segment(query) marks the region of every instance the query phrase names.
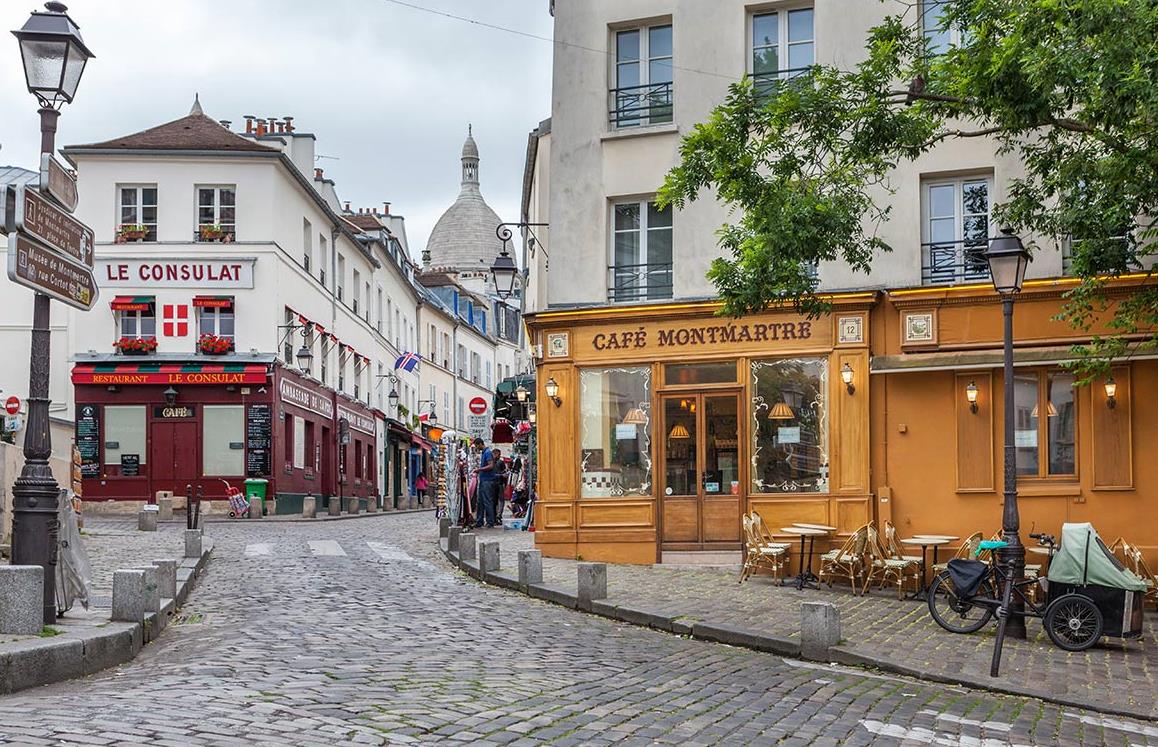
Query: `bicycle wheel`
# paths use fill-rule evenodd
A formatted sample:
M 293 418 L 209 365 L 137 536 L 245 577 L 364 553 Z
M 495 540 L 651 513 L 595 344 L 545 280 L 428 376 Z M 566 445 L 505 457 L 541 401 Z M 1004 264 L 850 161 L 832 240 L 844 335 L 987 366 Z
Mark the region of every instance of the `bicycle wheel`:
M 1068 594 L 1057 599 L 1048 606 L 1043 621 L 1047 635 L 1056 646 L 1068 651 L 1075 652 L 1087 649 L 1095 644 L 1102 635 L 1104 622 L 1102 614 L 1092 600 L 1079 594 Z
M 984 627 L 993 617 L 993 610 L 988 607 L 974 604 L 957 596 L 948 572 L 944 571 L 937 576 L 929 588 L 927 598 L 930 614 L 939 625 L 950 632 L 962 634 L 972 633 Z

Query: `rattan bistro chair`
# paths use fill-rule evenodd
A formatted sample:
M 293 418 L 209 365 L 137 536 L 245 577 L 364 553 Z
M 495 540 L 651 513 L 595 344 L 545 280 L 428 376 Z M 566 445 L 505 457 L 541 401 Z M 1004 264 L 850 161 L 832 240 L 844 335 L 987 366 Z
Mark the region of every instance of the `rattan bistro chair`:
M 840 548 L 829 551 L 821 556 L 821 565 L 818 579 L 831 587 L 834 578 L 847 578 L 854 594 L 858 594 L 860 589 L 860 580 L 865 571 L 865 560 L 866 544 L 870 525 L 865 525 L 855 531 L 843 544 Z
M 919 588 L 921 577 L 921 563 L 919 558 L 905 557 L 881 544 L 876 529 L 869 525 L 866 541 L 865 565 L 866 571 L 863 591 L 867 592 L 873 581 L 879 580 L 881 590 L 890 582 L 895 582 L 899 599 L 904 599 L 905 580 L 911 580 L 915 588 Z
M 901 548 L 899 543 L 895 526 L 891 521 L 885 520 L 885 533 L 882 548 L 889 557 L 905 559 L 920 564 L 924 562 L 923 558 L 919 555 L 906 555 Z
M 975 532 L 964 540 L 957 550 L 952 559 L 975 559 L 979 545 L 983 538 L 982 532 Z M 937 563 L 933 565 L 933 575 L 934 577 L 948 568 L 948 561 L 941 563 Z
M 755 525 L 759 514 L 750 515 L 744 514 L 742 518 L 746 544 L 743 564 L 739 580 L 740 584 L 761 567 L 770 571 L 774 579 L 779 579 L 786 564 L 789 545 L 785 543 L 774 543 L 765 541 L 757 530 Z
M 1142 552 L 1138 547 L 1122 542 L 1123 551 L 1129 561 L 1127 567 L 1145 583 L 1147 587 L 1144 599 L 1158 607 L 1158 576 L 1149 567 Z

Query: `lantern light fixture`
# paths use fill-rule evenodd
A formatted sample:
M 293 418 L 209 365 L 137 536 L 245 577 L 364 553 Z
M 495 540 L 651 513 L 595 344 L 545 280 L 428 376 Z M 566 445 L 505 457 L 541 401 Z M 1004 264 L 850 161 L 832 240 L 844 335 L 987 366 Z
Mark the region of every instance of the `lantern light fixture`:
M 504 242 L 503 248 L 490 267 L 491 278 L 499 298 L 505 300 L 511 297 L 514 293 L 514 288 L 519 268 L 510 256 Z
M 309 373 L 311 369 L 314 356 L 310 347 L 303 343 L 296 355 L 299 369 L 305 373 Z
M 527 416 L 528 421 L 533 427 L 537 422 L 537 409 L 533 406 L 529 408 Z
M 94 56 L 84 43 L 77 25 L 67 14 L 67 7 L 59 2 L 46 2 L 44 11 L 34 11 L 22 28 L 12 32 L 18 39 L 25 74 L 27 90 L 36 96 L 44 108 L 55 110 L 63 103 L 72 103 L 87 61 Z
M 559 395 L 559 385 L 552 376 L 544 385 L 544 389 L 547 396 L 558 408 L 563 403 Z
M 1006 227 L 1001 229 L 1002 235 L 991 240 L 984 256 L 988 264 L 994 288 L 1000 295 L 1005 296 L 1019 293 L 1022 289 L 1026 271 L 1030 256 L 1019 237 L 1015 235 L 1012 228 Z
M 169 407 L 173 407 L 176 403 L 177 398 L 179 394 L 178 390 L 171 385 L 164 390 L 163 395 L 166 403 Z
M 387 398 L 392 412 L 396 411 L 396 409 L 400 399 L 400 396 L 397 390 L 392 388 L 390 392 L 388 393 Z
M 846 388 L 848 394 L 851 395 L 855 392 L 855 387 L 853 383 L 854 377 L 854 371 L 850 364 L 847 362 L 843 364 L 840 372 L 841 378 Z
M 1113 410 L 1116 406 L 1116 395 L 1117 385 L 1112 375 L 1105 380 L 1104 387 L 1107 399 L 1107 407 Z
M 529 391 L 524 385 L 520 384 L 515 391 L 516 398 L 519 403 L 525 403 L 529 395 Z
M 967 401 L 968 401 L 971 412 L 975 414 L 978 412 L 978 395 L 979 391 L 974 381 L 971 380 L 965 389 Z

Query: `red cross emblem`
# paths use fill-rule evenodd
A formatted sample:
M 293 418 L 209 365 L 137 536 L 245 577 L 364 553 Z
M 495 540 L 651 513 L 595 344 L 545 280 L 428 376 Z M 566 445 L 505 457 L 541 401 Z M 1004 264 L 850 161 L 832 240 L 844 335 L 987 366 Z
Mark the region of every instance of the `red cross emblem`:
M 163 304 L 163 337 L 187 337 L 189 332 L 189 307 L 185 304 Z

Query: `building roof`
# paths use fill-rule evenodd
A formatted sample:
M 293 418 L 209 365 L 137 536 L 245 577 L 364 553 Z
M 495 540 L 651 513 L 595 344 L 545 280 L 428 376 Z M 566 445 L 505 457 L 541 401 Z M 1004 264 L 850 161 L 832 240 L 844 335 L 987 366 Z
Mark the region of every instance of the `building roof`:
M 20 185 L 38 181 L 39 177 L 39 173 L 15 166 L 0 166 L 0 187 L 11 184 Z
M 359 213 L 355 214 L 348 214 L 344 216 L 347 221 L 360 229 L 372 231 L 385 229 L 387 228 L 376 215 L 369 213 Z
M 190 115 L 142 131 L 99 143 L 68 146 L 67 150 L 165 150 L 251 152 L 276 153 L 280 151 L 234 133 L 202 112 L 199 101 L 195 101 Z
M 480 191 L 478 147 L 469 133 L 462 150 L 462 185 L 460 194 L 454 204 L 443 213 L 432 230 L 426 248 L 430 267 L 451 270 L 476 270 L 489 267 L 503 247 L 495 232 L 502 220 L 485 201 Z

